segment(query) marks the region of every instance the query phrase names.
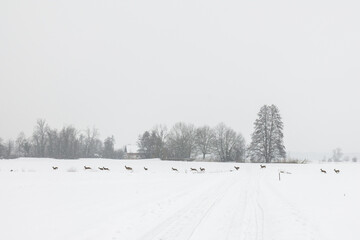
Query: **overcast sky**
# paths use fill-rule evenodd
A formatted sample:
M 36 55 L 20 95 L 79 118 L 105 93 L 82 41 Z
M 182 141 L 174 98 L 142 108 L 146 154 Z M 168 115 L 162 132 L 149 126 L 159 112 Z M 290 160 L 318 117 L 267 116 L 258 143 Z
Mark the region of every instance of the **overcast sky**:
M 15 138 L 21 130 L 30 136 L 37 118 L 45 118 L 52 127 L 60 128 L 67 123 L 81 129 L 95 126 L 100 130 L 102 139 L 113 134 L 118 146 L 136 142 L 138 134 L 160 123 L 170 126 L 179 120 L 200 125 L 206 124 L 213 126 L 222 121 L 242 133 L 248 143 L 259 108 L 265 104 L 275 104 L 279 107 L 284 123 L 285 145 L 288 151 L 307 152 L 329 152 L 336 147 L 340 147 L 346 152 L 360 152 L 360 13 L 360 1 L 340 0 L 240 0 L 144 0 L 96 1 L 82 0 L 42 1 L 0 0 L 0 136 L 4 139 Z

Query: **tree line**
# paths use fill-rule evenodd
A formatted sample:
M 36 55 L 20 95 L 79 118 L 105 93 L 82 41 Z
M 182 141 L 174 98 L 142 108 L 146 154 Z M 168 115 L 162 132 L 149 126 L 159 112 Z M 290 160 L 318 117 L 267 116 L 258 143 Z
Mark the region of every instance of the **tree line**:
M 285 147 L 283 143 L 283 124 L 279 110 L 275 105 L 264 105 L 260 110 L 258 117 L 254 124 L 254 132 L 252 135 L 250 146 L 246 146 L 245 140 L 242 135 L 231 128 L 222 123 L 213 128 L 206 126 L 196 127 L 192 124 L 188 124 L 180 122 L 175 124 L 168 132 L 166 126 L 158 126 L 151 130 L 145 132 L 139 136 L 138 143 L 139 148 L 144 158 L 179 159 L 179 160 L 196 158 L 200 155 L 202 159 L 206 159 L 224 162 L 232 161 L 243 162 L 248 159 L 252 162 L 264 162 L 268 163 L 285 159 L 286 155 Z
M 115 141 L 114 136 L 107 137 L 103 142 L 99 138 L 99 131 L 95 128 L 91 129 L 89 128 L 84 131 L 80 131 L 72 126 L 65 126 L 59 130 L 49 126 L 44 119 L 38 119 L 31 137 L 27 138 L 23 132 L 19 134 L 19 135 L 15 141 L 9 140 L 5 142 L 0 138 L 0 157 L 4 158 L 29 157 L 67 159 L 88 158 L 102 157 L 107 158 L 123 158 L 124 154 L 123 149 L 114 149 Z
M 263 105 L 254 124 L 254 131 L 251 137 L 251 143 L 247 146 L 243 135 L 222 123 L 214 127 L 206 126 L 197 127 L 190 123 L 178 122 L 169 129 L 164 125 L 157 125 L 152 129 L 146 131 L 139 135 L 137 143 L 139 149 L 138 156 L 142 158 L 156 158 L 172 160 L 191 160 L 197 158 L 225 162 L 232 161 L 243 162 L 247 159 L 253 162 L 274 162 L 286 157 L 285 147 L 283 143 L 283 125 L 278 108 L 274 105 Z M 125 149 L 115 149 L 115 140 L 113 136 L 107 137 L 103 142 L 99 138 L 100 134 L 96 128 L 80 131 L 71 126 L 65 126 L 59 130 L 50 127 L 44 119 L 38 119 L 31 137 L 26 138 L 24 133 L 20 133 L 16 140 L 4 142 L 0 139 L 0 157 L 4 158 L 27 157 L 45 157 L 63 159 L 90 158 L 100 157 L 118 159 L 126 157 Z
M 139 136 L 138 143 L 139 150 L 143 158 L 156 158 L 178 160 L 196 159 L 200 155 L 203 160 L 209 157 L 209 159 L 220 161 L 244 161 L 245 159 L 246 147 L 245 140 L 242 135 L 223 123 L 218 124 L 214 129 L 208 126 L 195 127 L 193 124 L 178 122 L 168 131 L 166 126 L 162 125 L 156 126 L 152 130 L 146 131 Z

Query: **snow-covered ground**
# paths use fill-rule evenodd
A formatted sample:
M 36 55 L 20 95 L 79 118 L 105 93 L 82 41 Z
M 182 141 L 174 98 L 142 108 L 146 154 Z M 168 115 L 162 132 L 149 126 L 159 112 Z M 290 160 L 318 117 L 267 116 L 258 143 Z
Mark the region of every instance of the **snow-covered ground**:
M 268 240 L 319 240 L 360 239 L 359 219 L 360 215 L 360 191 L 358 185 L 360 181 L 360 164 L 313 164 L 303 165 L 277 164 L 267 165 L 267 169 L 260 169 L 259 164 L 209 163 L 199 162 L 177 162 L 153 160 L 115 160 L 93 159 L 70 160 L 34 159 L 17 159 L 15 160 L 0 160 L 0 239 L 8 240 L 12 239 L 81 240 L 85 239 L 102 240 L 189 240 L 220 240 L 245 239 Z M 194 173 L 189 171 L 190 167 L 196 168 L 203 167 L 207 170 L 202 173 Z M 282 174 L 280 182 L 277 175 L 280 169 L 292 174 Z M 100 171 L 98 167 L 109 167 L 111 171 Z M 84 170 L 83 165 L 91 166 L 94 170 Z M 132 167 L 134 171 L 126 171 L 125 165 Z M 328 174 L 320 173 L 320 168 L 327 170 Z M 341 173 L 335 174 L 334 168 L 340 169 Z M 171 167 L 178 168 L 178 172 L 171 171 Z M 59 170 L 53 170 L 51 166 L 58 166 Z M 237 172 L 234 165 L 241 167 Z M 143 170 L 143 166 L 148 167 L 148 171 Z

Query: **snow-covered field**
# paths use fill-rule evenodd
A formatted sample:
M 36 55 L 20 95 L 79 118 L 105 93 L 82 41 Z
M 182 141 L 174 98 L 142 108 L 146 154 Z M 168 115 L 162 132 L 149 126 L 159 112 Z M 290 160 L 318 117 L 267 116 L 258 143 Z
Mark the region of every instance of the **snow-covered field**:
M 18 159 L 14 160 L 0 160 L 0 239 L 8 240 L 12 239 L 81 240 L 85 239 L 102 240 L 161 240 L 220 240 L 245 239 L 268 240 L 319 240 L 360 239 L 359 219 L 360 215 L 360 164 L 349 164 L 267 165 L 267 169 L 260 169 L 259 164 L 209 163 L 195 162 L 177 162 L 153 160 L 115 160 L 93 159 L 70 160 L 34 159 Z M 190 167 L 196 168 L 203 167 L 207 169 L 204 173 L 194 173 L 189 171 Z M 282 174 L 280 182 L 277 175 L 280 169 L 293 174 Z M 100 171 L 98 167 L 109 167 L 111 171 Z M 125 170 L 125 165 L 133 167 L 133 172 Z M 91 166 L 94 170 L 84 170 L 83 165 Z M 327 170 L 328 174 L 320 173 L 320 168 Z M 341 173 L 335 174 L 334 168 L 340 169 Z M 51 166 L 58 166 L 59 170 L 53 170 Z M 171 167 L 177 168 L 179 172 L 172 171 Z M 234 165 L 241 166 L 237 172 Z M 148 171 L 143 170 L 143 166 L 148 167 Z

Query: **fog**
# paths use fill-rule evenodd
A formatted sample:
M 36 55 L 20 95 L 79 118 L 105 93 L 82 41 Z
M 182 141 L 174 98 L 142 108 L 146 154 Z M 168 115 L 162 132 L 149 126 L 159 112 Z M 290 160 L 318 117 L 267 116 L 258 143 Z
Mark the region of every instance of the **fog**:
M 266 103 L 278 105 L 284 124 L 284 142 L 287 150 L 297 152 L 328 152 L 339 146 L 346 152 L 360 152 L 358 141 L 360 134 L 359 78 L 360 54 L 360 5 L 358 1 L 330 1 L 320 0 L 284 1 L 181 0 L 67 1 L 18 1 L 2 0 L 0 6 L 0 137 L 14 139 L 21 130 L 30 135 L 38 118 L 45 118 L 50 125 L 57 128 L 70 124 L 82 129 L 95 126 L 100 130 L 102 139 L 114 134 L 118 147 L 130 143 L 135 143 L 139 134 L 157 124 L 171 125 L 179 121 L 190 122 L 199 125 L 207 124 L 211 126 L 223 122 L 242 133 L 248 143 L 259 108 Z

